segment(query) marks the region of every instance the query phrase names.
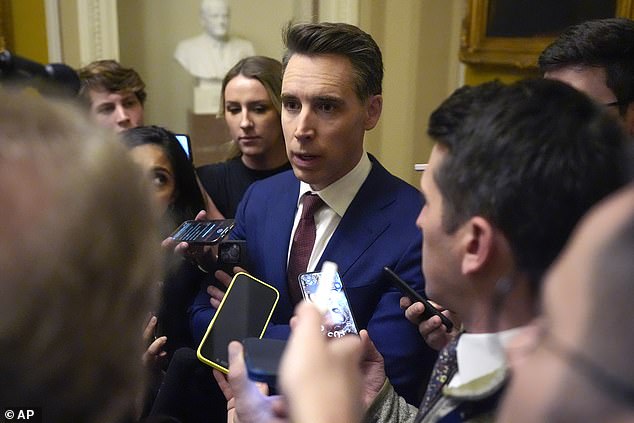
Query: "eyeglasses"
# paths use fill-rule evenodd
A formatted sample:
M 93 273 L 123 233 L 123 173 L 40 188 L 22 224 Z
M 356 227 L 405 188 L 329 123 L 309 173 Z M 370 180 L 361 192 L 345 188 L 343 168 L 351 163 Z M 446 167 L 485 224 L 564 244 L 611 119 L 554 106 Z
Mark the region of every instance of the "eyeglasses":
M 634 404 L 634 385 L 627 381 L 620 379 L 579 351 L 572 350 L 566 346 L 549 332 L 545 329 L 541 331 L 540 342 L 535 343 L 542 346 L 547 350 L 571 366 L 584 377 L 597 385 L 612 398 L 618 399 L 628 404 Z
M 617 100 L 612 102 L 607 103 L 603 103 L 603 106 L 608 107 L 616 106 L 620 106 L 621 104 L 621 102 Z
M 522 343 L 517 342 L 518 338 L 514 340 L 513 349 L 523 355 L 533 352 L 542 347 L 572 367 L 585 378 L 595 384 L 610 397 L 618 400 L 627 404 L 634 404 L 634 386 L 631 382 L 626 381 L 611 373 L 582 352 L 573 350 L 567 346 L 550 332 L 543 321 L 539 318 L 523 331 L 531 330 L 530 335 L 526 338 L 522 338 Z M 493 323 L 500 314 L 502 304 L 513 288 L 512 278 L 501 278 L 496 284 L 495 290 L 496 294 L 493 304 L 494 311 L 492 315 Z M 494 346 L 502 348 L 500 343 Z

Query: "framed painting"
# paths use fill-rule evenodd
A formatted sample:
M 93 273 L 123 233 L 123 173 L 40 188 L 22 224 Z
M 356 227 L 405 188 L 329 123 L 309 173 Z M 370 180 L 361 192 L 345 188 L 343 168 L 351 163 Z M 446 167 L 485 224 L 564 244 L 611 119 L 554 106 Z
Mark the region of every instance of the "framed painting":
M 634 14 L 634 0 L 468 0 L 468 13 L 464 20 L 461 37 L 460 59 L 467 63 L 505 65 L 520 68 L 533 68 L 537 66 L 537 59 L 541 51 L 563 30 L 569 26 L 588 20 L 620 16 L 632 18 Z

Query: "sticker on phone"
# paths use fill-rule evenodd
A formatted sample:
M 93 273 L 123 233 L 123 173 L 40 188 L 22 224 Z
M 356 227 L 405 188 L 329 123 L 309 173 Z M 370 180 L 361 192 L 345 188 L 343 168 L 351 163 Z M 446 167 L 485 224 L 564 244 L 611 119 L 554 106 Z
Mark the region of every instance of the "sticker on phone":
M 329 337 L 341 337 L 348 334 L 358 334 L 358 332 L 351 309 L 340 278 L 339 274 L 335 273 L 332 288 L 327 296 L 327 304 L 322 331 Z M 307 272 L 299 275 L 300 288 L 304 297 L 307 301 L 314 302 L 314 297 L 318 290 L 320 279 L 323 274 L 322 272 Z

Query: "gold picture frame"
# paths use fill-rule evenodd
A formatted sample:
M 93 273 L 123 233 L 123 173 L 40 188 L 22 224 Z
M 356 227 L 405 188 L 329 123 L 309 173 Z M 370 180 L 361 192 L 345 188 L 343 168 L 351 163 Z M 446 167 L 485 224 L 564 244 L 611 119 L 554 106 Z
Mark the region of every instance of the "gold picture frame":
M 491 36 L 489 30 L 490 18 L 489 13 L 491 6 L 495 7 L 496 0 L 468 0 L 468 12 L 463 23 L 461 38 L 460 60 L 466 63 L 478 64 L 504 65 L 519 68 L 535 68 L 537 64 L 537 59 L 542 50 L 554 40 L 554 36 L 546 36 L 536 35 L 526 36 L 522 34 L 515 36 Z M 634 14 L 634 0 L 615 0 L 615 10 L 614 16 L 633 18 Z M 605 0 L 595 0 L 600 3 Z M 522 14 L 522 19 L 528 18 Z M 514 0 L 506 0 L 511 3 Z
M 10 50 L 13 48 L 12 37 L 11 38 L 12 30 L 11 13 L 10 4 L 10 0 L 0 0 L 0 51 L 5 50 Z

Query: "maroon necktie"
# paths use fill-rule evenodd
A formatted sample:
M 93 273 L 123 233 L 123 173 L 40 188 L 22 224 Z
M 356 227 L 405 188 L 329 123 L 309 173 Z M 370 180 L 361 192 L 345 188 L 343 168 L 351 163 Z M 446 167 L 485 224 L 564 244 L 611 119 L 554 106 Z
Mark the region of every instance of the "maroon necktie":
M 299 275 L 307 270 L 308 264 L 314 245 L 316 234 L 316 228 L 314 218 L 314 213 L 325 203 L 318 195 L 309 193 L 305 195 L 302 200 L 303 204 L 302 214 L 297 227 L 292 241 L 287 270 L 289 291 L 293 304 L 298 303 L 302 298 L 298 280 Z

